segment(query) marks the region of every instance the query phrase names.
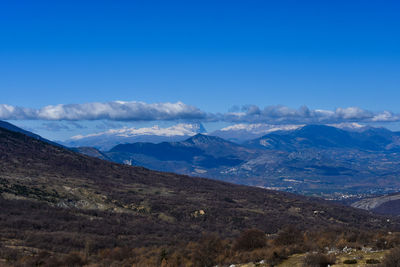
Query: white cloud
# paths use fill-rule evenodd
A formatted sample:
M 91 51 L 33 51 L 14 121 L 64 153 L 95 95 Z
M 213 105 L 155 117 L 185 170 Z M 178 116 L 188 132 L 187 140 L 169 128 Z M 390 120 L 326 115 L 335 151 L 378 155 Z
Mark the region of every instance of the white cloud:
M 358 107 L 337 108 L 334 111 L 318 109 L 312 110 L 305 106 L 298 109 L 294 109 L 284 106 L 269 106 L 262 109 L 256 106 L 245 106 L 241 112 L 229 113 L 223 114 L 221 120 L 236 123 L 257 123 L 280 124 L 300 124 L 323 123 L 361 122 L 389 122 L 400 121 L 400 116 L 388 111 L 378 112 L 374 112 L 362 109 Z
M 30 109 L 12 106 L 4 104 L 0 105 L 0 119 L 9 120 L 17 120 L 21 119 L 30 120 L 68 120 L 72 121 L 83 120 L 106 120 L 125 121 L 123 120 L 138 121 L 167 120 L 177 120 L 204 119 L 207 115 L 199 109 L 181 102 L 171 103 L 154 103 L 150 104 L 142 102 L 133 102 L 113 101 L 115 102 L 96 103 L 51 105 L 38 109 Z
M 388 111 L 384 111 L 384 112 L 377 114 L 374 115 L 372 119 L 373 122 L 393 122 L 398 121 L 400 120 L 400 116 L 398 115 L 396 115 Z
M 17 107 L 5 104 L 0 104 L 0 119 L 13 119 L 17 120 L 22 119 L 35 119 L 35 111 L 32 109 Z
M 300 124 L 323 123 L 327 124 L 349 122 L 375 123 L 384 122 L 393 122 L 400 121 L 400 115 L 389 111 L 377 112 L 370 111 L 357 107 L 336 108 L 335 110 L 311 109 L 305 106 L 295 109 L 284 106 L 268 106 L 263 109 L 254 105 L 243 106 L 242 108 L 236 107 L 233 112 L 221 113 L 207 113 L 196 107 L 179 102 L 171 103 L 167 102 L 163 103 L 152 103 L 136 102 L 115 101 L 102 103 L 98 102 L 81 104 L 69 104 L 51 105 L 36 109 L 17 107 L 5 104 L 0 104 L 0 119 L 7 120 L 65 120 L 69 121 L 90 120 L 117 121 L 168 121 L 178 120 L 196 122 L 225 121 L 223 122 L 254 124 L 260 123 L 271 124 Z
M 345 120 L 349 120 L 356 119 L 354 120 L 370 119 L 374 116 L 372 113 L 372 112 L 367 111 L 357 107 L 350 107 L 346 108 L 337 108 L 335 112 L 335 115 L 339 118 L 341 118 Z
M 292 130 L 297 129 L 304 126 L 305 125 L 299 124 L 301 125 L 273 125 L 261 123 L 253 124 L 248 124 L 240 123 L 242 124 L 237 124 L 226 127 L 225 127 L 219 130 L 222 132 L 233 132 L 237 131 L 250 132 L 254 134 L 266 134 L 272 132 L 283 130 Z

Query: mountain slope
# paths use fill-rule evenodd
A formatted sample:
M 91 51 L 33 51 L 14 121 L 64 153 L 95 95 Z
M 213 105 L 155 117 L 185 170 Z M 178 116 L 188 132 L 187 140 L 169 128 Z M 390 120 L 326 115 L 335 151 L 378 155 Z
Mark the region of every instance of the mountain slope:
M 237 144 L 223 139 L 219 137 L 201 134 L 198 134 L 184 141 L 180 142 L 181 145 L 189 147 L 195 147 L 202 150 L 206 153 L 215 157 L 228 156 L 234 155 L 244 158 L 247 154 L 253 152 Z
M 0 128 L 7 129 L 7 130 L 15 132 L 24 134 L 31 137 L 42 141 L 53 145 L 60 146 L 60 145 L 56 143 L 42 137 L 34 133 L 27 131 L 12 124 L 7 122 L 3 121 L 0 120 Z
M 4 240 L 24 245 L 56 250 L 83 248 L 88 239 L 98 247 L 159 245 L 177 242 L 177 240 L 193 240 L 199 237 L 202 232 L 216 232 L 226 237 L 237 235 L 239 231 L 247 228 L 256 227 L 266 232 L 274 232 L 286 225 L 291 224 L 303 229 L 316 227 L 341 226 L 360 228 L 387 228 L 397 227 L 397 221 L 386 222 L 386 218 L 375 216 L 363 211 L 330 203 L 326 201 L 252 187 L 241 186 L 212 180 L 152 171 L 142 168 L 121 165 L 85 156 L 43 142 L 25 135 L 0 128 L 0 204 L 1 208 L 0 237 Z M 57 236 L 66 240 L 60 242 Z
M 241 143 L 258 138 L 272 132 L 280 131 L 285 130 L 291 130 L 299 128 L 305 125 L 273 125 L 261 123 L 256 124 L 237 124 L 226 127 L 219 130 L 214 131 L 209 134 L 220 137 L 233 142 Z
M 151 143 L 138 143 L 117 145 L 108 152 L 105 153 L 108 157 L 117 162 L 124 163 L 133 161 L 135 165 L 144 166 L 164 171 L 179 172 L 187 174 L 195 174 L 196 170 L 218 168 L 222 166 L 234 166 L 241 163 L 251 155 L 252 151 L 237 144 L 230 142 L 218 137 L 198 134 L 180 142 L 165 142 L 157 144 Z
M 394 151 L 399 151 L 400 147 L 400 136 L 397 132 L 392 132 L 388 130 L 379 128 L 370 128 L 363 131 L 346 131 L 335 127 L 323 125 L 308 125 L 298 129 L 290 131 L 279 131 L 271 133 L 259 138 L 246 143 L 247 146 L 254 147 L 278 150 L 293 151 L 304 149 L 325 149 L 334 148 L 357 149 L 369 151 L 385 151 L 389 150 Z
M 351 204 L 352 207 L 363 209 L 375 212 L 375 213 L 384 214 L 400 215 L 400 194 L 396 193 L 398 194 L 393 194 L 381 196 L 370 198 L 366 198 L 358 201 Z
M 75 148 L 70 148 L 72 151 L 92 157 L 98 158 L 104 160 L 111 160 L 109 157 L 99 150 L 95 148 L 91 147 L 73 147 Z

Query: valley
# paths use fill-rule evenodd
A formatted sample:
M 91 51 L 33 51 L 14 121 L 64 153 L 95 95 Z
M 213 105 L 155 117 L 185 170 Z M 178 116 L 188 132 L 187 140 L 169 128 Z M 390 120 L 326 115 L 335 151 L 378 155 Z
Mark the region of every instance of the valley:
M 90 154 L 84 151 L 82 153 L 120 163 L 162 171 L 179 173 L 194 176 L 206 177 L 234 183 L 321 197 L 332 200 L 345 201 L 354 201 L 369 196 L 374 196 L 399 192 L 400 188 L 400 183 L 397 178 L 400 174 L 400 134 L 381 128 L 365 128 L 353 130 L 346 130 L 324 125 L 309 125 L 293 129 L 273 131 L 264 136 L 239 144 L 212 135 L 198 134 L 179 142 L 144 143 L 140 142 L 118 145 L 109 150 Z M 92 148 L 92 152 L 97 149 Z

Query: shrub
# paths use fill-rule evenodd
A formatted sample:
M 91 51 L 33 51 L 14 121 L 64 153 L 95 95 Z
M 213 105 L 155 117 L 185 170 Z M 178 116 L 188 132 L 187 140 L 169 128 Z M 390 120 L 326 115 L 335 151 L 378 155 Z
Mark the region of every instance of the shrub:
M 344 260 L 343 263 L 346 264 L 357 264 L 357 260 L 355 259 L 346 259 L 348 260 Z
M 100 257 L 103 259 L 109 259 L 115 261 L 121 261 L 128 258 L 132 255 L 132 251 L 129 248 L 123 247 L 124 248 L 118 247 L 110 249 L 105 249 L 99 252 Z
M 277 245 L 281 245 L 286 246 L 294 244 L 299 245 L 303 245 L 304 243 L 304 239 L 302 234 L 300 230 L 292 226 L 290 226 L 285 228 L 280 232 L 275 240 L 275 244 Z
M 386 249 L 390 248 L 389 247 L 388 245 L 389 245 L 387 241 L 384 237 L 379 238 L 376 242 L 376 247 L 381 250 Z
M 63 264 L 64 266 L 73 267 L 77 267 L 85 265 L 86 263 L 83 259 L 79 253 L 73 252 L 65 256 L 63 260 Z
M 400 266 L 400 247 L 399 247 L 392 249 L 385 257 L 383 262 L 383 266 L 386 267 L 396 267 Z
M 316 253 L 312 254 L 308 254 L 304 259 L 303 262 L 303 266 L 306 267 L 326 267 L 329 265 L 333 265 L 336 261 L 336 259 L 334 255 L 327 255 L 320 253 Z
M 256 229 L 250 229 L 243 232 L 242 232 L 240 236 L 236 239 L 234 246 L 235 251 L 236 250 L 243 250 L 247 251 L 255 249 L 264 247 L 266 244 L 266 237 L 264 232 L 260 230 Z
M 342 249 L 347 246 L 347 247 L 350 246 L 349 242 L 345 239 L 344 238 L 340 238 L 336 243 L 335 245 L 338 249 Z
M 223 243 L 221 239 L 217 235 L 213 234 L 205 235 L 204 234 L 194 250 L 193 259 L 194 266 L 205 267 L 210 266 L 214 266 L 217 264 L 216 260 L 219 254 L 221 254 L 223 250 Z
M 271 250 L 268 256 L 265 258 L 267 261 L 271 266 L 275 266 L 277 265 L 284 260 L 285 260 L 288 258 L 289 254 L 287 250 L 287 249 L 280 247 L 282 248 L 275 248 L 273 251 Z

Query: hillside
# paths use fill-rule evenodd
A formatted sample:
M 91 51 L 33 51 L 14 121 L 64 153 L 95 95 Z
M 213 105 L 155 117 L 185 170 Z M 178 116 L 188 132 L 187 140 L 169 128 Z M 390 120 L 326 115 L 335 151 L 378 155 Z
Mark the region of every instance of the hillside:
M 109 157 L 99 150 L 93 147 L 74 147 L 69 149 L 72 150 L 72 151 L 92 157 L 98 158 L 104 160 L 111 160 Z
M 6 129 L 11 131 L 21 133 L 31 137 L 42 141 L 56 146 L 60 146 L 60 144 L 56 143 L 42 137 L 41 136 L 31 132 L 18 127 L 12 124 L 5 121 L 0 120 L 0 128 Z
M 318 199 L 304 197 L 287 193 L 237 185 L 205 179 L 152 171 L 143 168 L 117 164 L 81 155 L 62 148 L 54 146 L 33 138 L 0 128 L 0 204 L 1 208 L 0 235 L 3 244 L 11 244 L 51 250 L 60 252 L 83 248 L 88 241 L 97 249 L 116 246 L 127 246 L 136 247 L 166 244 L 199 239 L 202 232 L 215 232 L 226 238 L 236 236 L 244 229 L 255 227 L 272 234 L 287 225 L 295 225 L 301 229 L 324 228 L 331 226 L 364 229 L 381 229 L 398 228 L 397 220 L 387 222 L 386 218 L 372 215 L 364 211 L 334 204 Z
M 360 200 L 353 203 L 350 205 L 353 207 L 362 209 L 375 212 L 376 213 L 383 214 L 400 215 L 400 194 L 396 193 L 398 194 L 392 194 L 375 197 L 371 197 Z

